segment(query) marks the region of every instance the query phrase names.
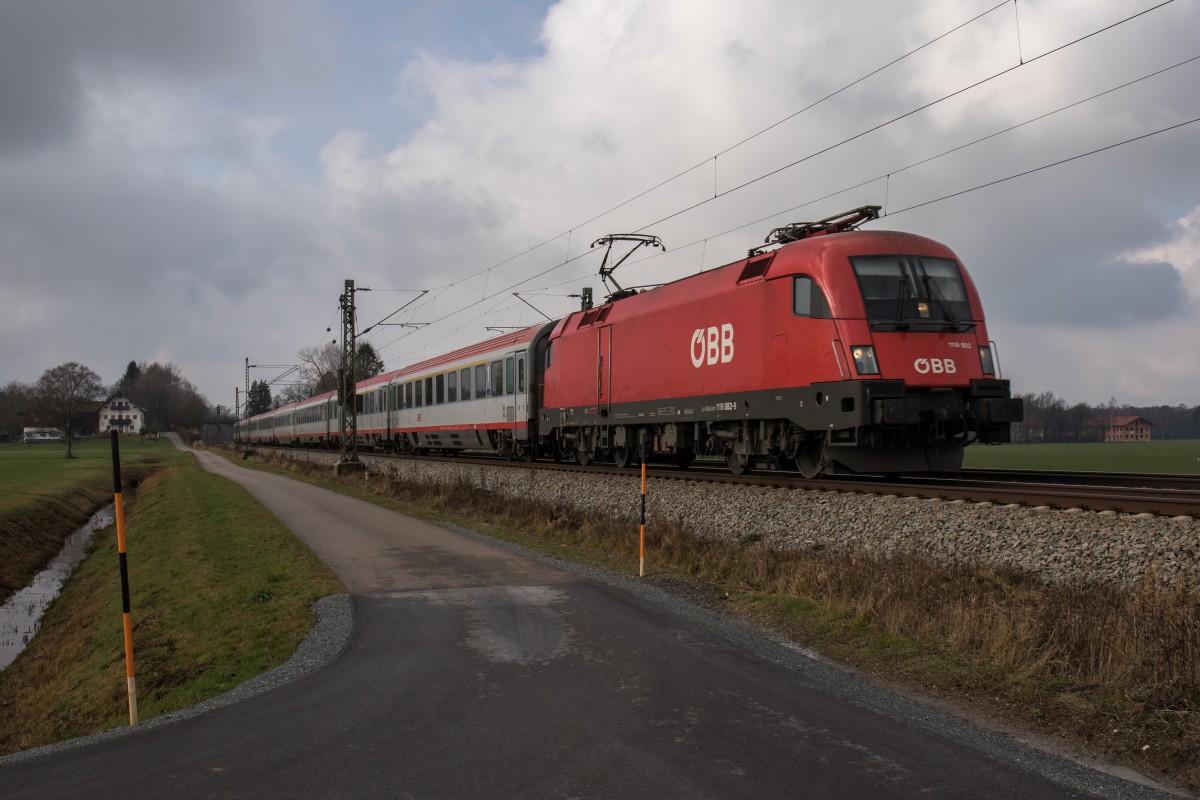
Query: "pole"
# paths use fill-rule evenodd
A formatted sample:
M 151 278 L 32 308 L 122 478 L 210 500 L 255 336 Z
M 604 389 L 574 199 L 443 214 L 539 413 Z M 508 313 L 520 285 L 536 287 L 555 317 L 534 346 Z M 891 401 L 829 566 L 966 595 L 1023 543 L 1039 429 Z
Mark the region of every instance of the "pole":
M 645 557 L 646 499 L 646 464 L 644 458 L 641 465 L 641 517 L 639 539 L 639 577 L 644 577 Z
M 113 472 L 114 480 L 114 505 L 122 599 L 122 614 L 130 726 L 134 726 L 138 723 L 136 682 L 135 678 L 131 614 L 122 490 L 120 466 L 118 431 L 114 429 L 111 433 Z

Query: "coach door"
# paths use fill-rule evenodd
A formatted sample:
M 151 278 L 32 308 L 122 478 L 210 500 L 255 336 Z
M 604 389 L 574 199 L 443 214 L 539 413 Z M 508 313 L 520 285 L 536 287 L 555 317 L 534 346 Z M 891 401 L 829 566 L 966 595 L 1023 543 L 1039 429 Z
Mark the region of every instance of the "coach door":
M 598 339 L 597 382 L 597 413 L 603 417 L 607 417 L 610 409 L 611 400 L 612 344 L 612 329 L 610 324 L 597 329 Z
M 509 377 L 510 387 L 514 389 L 514 414 L 511 420 L 514 424 L 514 438 L 523 440 L 527 438 L 529 434 L 527 427 L 529 416 L 529 398 L 530 380 L 528 372 L 528 363 L 526 351 L 517 351 L 506 361 L 511 372 Z

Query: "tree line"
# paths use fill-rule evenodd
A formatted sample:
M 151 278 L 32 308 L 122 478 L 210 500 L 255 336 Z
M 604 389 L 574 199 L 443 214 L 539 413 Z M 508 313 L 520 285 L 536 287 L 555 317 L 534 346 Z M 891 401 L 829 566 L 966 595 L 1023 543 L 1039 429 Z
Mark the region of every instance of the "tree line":
M 35 383 L 11 381 L 0 389 L 0 439 L 14 440 L 20 438 L 23 427 L 35 425 L 62 429 L 67 439 L 67 456 L 71 457 L 71 442 L 78 435 L 92 432 L 97 426 L 96 412 L 103 401 L 121 391 L 146 410 L 146 428 L 162 430 L 199 427 L 214 416 L 214 410 L 175 365 L 130 361 L 122 377 L 112 385 L 105 384 L 98 373 L 79 362 L 68 362 L 46 370 Z
M 1066 400 L 1050 392 L 1020 394 L 1025 403 L 1025 421 L 1013 424 L 1013 442 L 1043 441 L 1048 442 L 1065 442 L 1087 440 L 1090 423 L 1105 423 L 1115 417 L 1142 417 L 1152 423 L 1152 439 L 1200 439 L 1200 406 L 1176 405 L 1141 406 L 1117 403 L 1115 399 L 1110 399 L 1108 403 L 1093 405 L 1085 403 L 1068 404 Z

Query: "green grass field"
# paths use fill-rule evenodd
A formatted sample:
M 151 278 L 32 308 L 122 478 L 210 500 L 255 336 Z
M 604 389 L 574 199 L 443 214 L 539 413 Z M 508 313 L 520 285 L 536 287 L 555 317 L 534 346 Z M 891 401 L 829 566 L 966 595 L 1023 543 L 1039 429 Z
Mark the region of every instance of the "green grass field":
M 236 484 L 206 472 L 181 451 L 185 463 L 165 466 L 145 478 L 127 502 L 127 539 L 140 716 L 142 720 L 213 697 L 286 660 L 311 628 L 314 600 L 343 590 L 333 573 L 301 542 Z M 13 664 L 0 673 L 0 752 L 11 752 L 127 723 L 120 593 L 114 528 L 97 532 L 90 552 L 45 616 L 41 630 Z
M 30 504 L 49 498 L 61 498 L 75 491 L 100 489 L 112 494 L 112 473 L 111 440 L 108 436 L 77 439 L 73 446 L 74 458 L 66 460 L 64 444 L 45 444 L 29 445 L 9 443 L 0 446 L 0 519 Z M 121 438 L 119 446 L 122 465 L 130 467 L 191 459 L 190 455 L 175 448 L 166 438 L 142 440 L 133 436 Z
M 84 524 L 94 511 L 111 501 L 113 493 L 111 438 L 93 437 L 76 441 L 73 448 L 76 458 L 66 459 L 64 444 L 0 444 L 0 602 L 25 585 L 59 550 L 65 537 Z M 175 449 L 167 439 L 158 440 L 121 437 L 120 451 L 123 473 L 131 478 L 159 465 L 186 463 L 192 459 L 191 454 Z
M 971 468 L 1017 469 L 1182 474 L 1200 474 L 1200 440 L 1164 440 L 1145 442 L 1045 444 L 1025 444 L 990 446 L 973 445 L 965 450 L 964 466 Z

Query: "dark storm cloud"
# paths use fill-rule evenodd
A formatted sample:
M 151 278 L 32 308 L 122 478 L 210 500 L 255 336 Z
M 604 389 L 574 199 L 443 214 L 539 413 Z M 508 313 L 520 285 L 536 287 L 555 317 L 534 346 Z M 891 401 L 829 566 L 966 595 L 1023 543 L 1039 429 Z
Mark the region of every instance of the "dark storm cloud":
M 84 79 L 89 72 L 112 73 L 128 72 L 183 79 L 217 74 L 232 75 L 253 66 L 261 56 L 257 46 L 269 27 L 263 4 L 233 0 L 176 3 L 153 0 L 8 0 L 0 5 L 0 157 L 68 141 L 82 130 Z

